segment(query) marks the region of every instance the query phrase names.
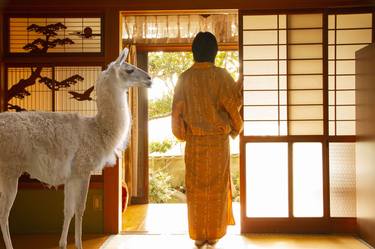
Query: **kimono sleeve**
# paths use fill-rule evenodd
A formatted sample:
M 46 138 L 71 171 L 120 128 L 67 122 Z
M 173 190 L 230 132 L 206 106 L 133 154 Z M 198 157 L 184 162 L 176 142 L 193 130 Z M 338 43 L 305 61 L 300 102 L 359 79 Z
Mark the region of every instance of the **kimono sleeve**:
M 181 75 L 178 81 L 174 90 L 174 93 L 172 107 L 172 132 L 175 136 L 178 139 L 184 141 L 186 138 L 186 128 L 185 123 L 183 119 L 184 101 L 184 97 L 182 85 L 182 78 Z
M 230 133 L 233 139 L 241 132 L 243 128 L 243 121 L 240 112 L 242 105 L 242 87 L 240 82 L 236 83 L 228 72 L 224 71 L 222 75 L 222 86 L 220 90 L 220 94 L 219 98 L 221 104 L 228 113 L 230 120 L 230 125 L 232 129 Z

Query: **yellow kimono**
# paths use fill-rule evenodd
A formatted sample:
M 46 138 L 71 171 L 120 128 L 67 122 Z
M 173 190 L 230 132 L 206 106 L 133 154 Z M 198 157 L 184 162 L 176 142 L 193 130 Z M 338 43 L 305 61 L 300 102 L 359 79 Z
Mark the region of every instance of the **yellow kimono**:
M 172 111 L 172 131 L 177 138 L 186 141 L 185 158 L 186 174 L 185 178 L 186 186 L 190 238 L 197 240 L 212 240 L 219 239 L 225 235 L 227 224 L 234 224 L 231 202 L 230 165 L 229 134 L 233 137 L 237 136 L 242 129 L 243 122 L 239 111 L 242 103 L 240 85 L 235 83 L 233 79 L 225 69 L 215 67 L 213 63 L 204 62 L 195 64 L 180 76 L 175 89 Z

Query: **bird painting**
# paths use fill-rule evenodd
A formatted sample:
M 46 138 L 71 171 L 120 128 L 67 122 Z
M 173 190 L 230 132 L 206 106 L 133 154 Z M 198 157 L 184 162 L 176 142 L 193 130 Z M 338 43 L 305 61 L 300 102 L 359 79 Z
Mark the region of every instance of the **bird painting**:
M 26 109 L 21 107 L 17 105 L 13 105 L 9 103 L 8 104 L 8 110 L 15 110 L 17 112 L 27 111 Z
M 69 91 L 68 93 L 72 95 L 71 99 L 72 98 L 73 98 L 79 101 L 89 101 L 93 100 L 91 96 L 90 96 L 93 90 L 94 90 L 94 86 L 92 86 L 83 93 L 73 92 L 75 91 Z

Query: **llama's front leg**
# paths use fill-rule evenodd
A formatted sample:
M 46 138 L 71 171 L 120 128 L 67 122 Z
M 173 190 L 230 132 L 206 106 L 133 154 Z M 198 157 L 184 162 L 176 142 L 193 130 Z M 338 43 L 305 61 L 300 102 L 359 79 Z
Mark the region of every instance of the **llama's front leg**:
M 89 187 L 90 177 L 89 175 L 88 177 L 84 179 L 80 179 L 79 183 L 75 186 L 77 187 L 76 192 L 76 197 L 75 216 L 75 245 L 77 249 L 82 249 L 82 220 L 86 205 L 87 195 Z
M 63 228 L 59 244 L 60 249 L 66 249 L 67 247 L 67 239 L 69 228 L 70 223 L 72 218 L 74 214 L 75 206 L 75 197 L 76 193 L 75 192 L 76 188 L 75 185 L 77 185 L 76 181 L 72 180 L 70 180 L 65 184 L 64 189 L 64 217 Z
M 1 190 L 0 197 L 0 223 L 6 249 L 13 249 L 13 248 L 10 235 L 9 226 L 9 215 L 17 193 L 18 179 L 18 177 L 1 176 L 0 179 L 1 186 L 0 192 Z

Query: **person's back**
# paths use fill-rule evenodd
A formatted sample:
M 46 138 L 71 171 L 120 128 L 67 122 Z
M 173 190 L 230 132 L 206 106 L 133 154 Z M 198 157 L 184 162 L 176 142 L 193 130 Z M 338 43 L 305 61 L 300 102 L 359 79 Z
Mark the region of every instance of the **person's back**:
M 212 63 L 208 62 L 195 63 L 195 64 L 181 75 L 176 90 L 178 95 L 179 90 L 185 95 L 183 96 L 185 105 L 184 114 L 184 120 L 187 127 L 187 135 L 217 135 L 228 134 L 232 129 L 229 124 L 229 115 L 225 108 L 224 103 L 226 95 L 237 94 L 227 90 L 235 83 L 229 74 L 225 69 L 217 67 Z
M 200 246 L 206 243 L 212 244 L 225 235 L 227 224 L 234 224 L 231 205 L 230 165 L 229 142 L 229 134 L 235 136 L 241 131 L 243 123 L 239 110 L 241 103 L 239 88 L 226 70 L 214 66 L 214 62 L 218 49 L 216 38 L 209 32 L 197 34 L 192 46 L 195 64 L 181 75 L 176 86 L 173 100 L 172 115 L 172 129 L 174 134 L 178 139 L 186 141 L 185 155 L 186 175 L 186 188 L 189 224 L 189 236 L 196 241 L 196 245 Z

